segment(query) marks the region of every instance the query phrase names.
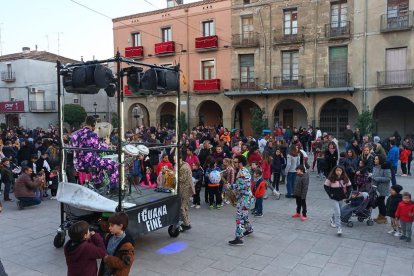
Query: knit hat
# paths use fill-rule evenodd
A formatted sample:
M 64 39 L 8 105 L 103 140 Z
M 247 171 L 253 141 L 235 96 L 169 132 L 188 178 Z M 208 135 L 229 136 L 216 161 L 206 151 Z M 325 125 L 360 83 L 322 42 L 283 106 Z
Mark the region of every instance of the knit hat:
M 380 137 L 378 136 L 374 136 L 373 141 L 375 143 L 379 143 L 380 141 Z
M 399 193 L 403 190 L 403 187 L 401 185 L 395 184 L 397 185 L 392 185 L 391 188 L 392 189 L 398 194 Z

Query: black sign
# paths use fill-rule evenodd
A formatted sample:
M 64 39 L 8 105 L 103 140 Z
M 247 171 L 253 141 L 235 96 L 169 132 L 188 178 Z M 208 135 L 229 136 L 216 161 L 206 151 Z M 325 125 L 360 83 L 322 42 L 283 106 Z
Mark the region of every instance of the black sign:
M 180 204 L 180 198 L 177 196 L 173 196 L 163 199 L 127 210 L 124 211 L 128 214 L 129 220 L 128 230 L 131 234 L 136 235 L 145 234 L 174 224 L 178 224 L 179 220 Z

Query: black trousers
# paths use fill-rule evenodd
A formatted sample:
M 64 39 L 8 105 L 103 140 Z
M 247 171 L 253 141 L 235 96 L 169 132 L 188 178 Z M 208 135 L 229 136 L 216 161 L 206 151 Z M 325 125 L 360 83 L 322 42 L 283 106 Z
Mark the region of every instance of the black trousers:
M 201 186 L 197 186 L 196 184 L 195 190 L 195 194 L 193 196 L 193 204 L 198 205 L 200 205 L 200 198 Z
M 379 214 L 383 216 L 386 216 L 386 211 L 385 200 L 385 196 L 379 196 L 377 202 L 378 208 L 379 210 Z
M 275 190 L 276 188 L 276 191 L 279 191 L 280 175 L 280 173 L 276 172 L 274 173 L 273 174 L 273 181 L 272 186 Z
M 213 205 L 215 202 L 216 206 L 221 205 L 222 201 L 221 193 L 219 189 L 219 186 L 215 186 L 217 187 L 208 187 L 209 193 L 209 204 L 212 205 Z
M 209 203 L 209 188 L 206 184 L 205 189 L 205 194 L 204 192 L 205 198 L 205 203 L 209 204 L 207 203 Z
M 297 207 L 296 209 L 296 213 L 300 214 L 302 209 L 302 214 L 305 218 L 307 213 L 306 199 L 302 199 L 301 197 L 296 197 L 296 203 Z

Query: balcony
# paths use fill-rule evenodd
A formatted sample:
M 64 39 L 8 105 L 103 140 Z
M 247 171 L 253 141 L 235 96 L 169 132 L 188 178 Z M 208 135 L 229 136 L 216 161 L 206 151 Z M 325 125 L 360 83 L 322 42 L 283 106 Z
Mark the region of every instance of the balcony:
M 294 75 L 289 75 L 291 76 L 287 76 L 275 77 L 273 79 L 273 89 L 295 89 L 304 88 L 304 81 L 303 83 L 304 76 Z
M 238 34 L 234 34 L 232 37 L 232 46 L 237 48 L 250 47 L 257 47 L 260 45 L 259 40 L 259 34 L 255 32 L 244 32 L 246 33 Z
M 232 79 L 232 90 L 257 90 L 258 88 L 258 78 L 244 78 L 240 79 Z
M 127 96 L 132 96 L 133 94 L 131 90 L 130 91 L 128 85 L 124 85 L 124 91 L 123 89 L 124 95 L 124 96 L 129 97 Z
M 350 84 L 350 74 L 348 73 L 334 73 L 330 74 L 326 74 L 324 77 L 324 87 L 330 88 L 335 87 L 348 87 Z
M 325 37 L 331 39 L 340 39 L 349 38 L 350 36 L 350 21 L 343 21 L 339 22 L 332 22 L 329 24 L 325 24 Z
M 387 71 L 377 72 L 377 84 L 378 88 L 383 89 L 409 88 L 414 86 L 414 69 L 409 70 Z
M 414 11 L 409 11 L 405 14 L 401 13 L 400 15 L 393 17 L 389 15 L 391 14 L 385 14 L 381 15 L 380 27 L 380 31 L 383 32 L 403 31 L 412 29 L 414 25 L 413 19 Z
M 57 111 L 56 106 L 56 102 L 54 101 L 31 101 L 30 100 L 29 105 L 30 112 L 53 112 Z
M 173 41 L 169 41 L 167 42 L 163 42 L 155 44 L 155 54 L 158 55 L 171 55 L 175 54 L 175 42 Z
M 218 47 L 218 36 L 216 35 L 212 35 L 214 36 L 199 37 L 195 38 L 195 47 L 197 51 L 201 51 L 216 50 Z
M 220 79 L 211 79 L 207 80 L 194 80 L 193 86 L 193 90 L 197 92 L 205 93 L 212 92 L 216 93 L 220 92 Z
M 1 72 L 1 80 L 5 82 L 14 82 L 16 79 L 15 72 L 7 71 L 3 71 L 5 72 Z
M 135 46 L 133 47 L 126 47 L 125 50 L 125 57 L 130 58 L 142 58 L 144 57 L 144 53 L 143 46 Z
M 274 30 L 273 35 L 273 44 L 276 45 L 297 44 L 303 43 L 304 41 L 304 37 L 303 28 L 292 28 L 290 29 L 282 29 Z M 291 34 L 286 34 L 289 33 Z

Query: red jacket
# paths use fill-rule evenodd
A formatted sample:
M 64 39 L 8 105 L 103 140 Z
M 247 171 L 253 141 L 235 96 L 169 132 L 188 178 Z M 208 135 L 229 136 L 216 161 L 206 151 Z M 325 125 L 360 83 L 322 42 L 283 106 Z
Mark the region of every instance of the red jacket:
M 263 174 L 263 178 L 267 180 L 271 178 L 271 164 L 268 164 L 263 158 L 261 165 L 262 170 Z
M 411 151 L 407 149 L 403 149 L 400 154 L 400 158 L 398 159 L 402 162 L 400 163 L 408 163 L 408 159 L 411 152 L 409 152 Z
M 173 168 L 173 167 L 170 161 L 165 162 L 162 160 L 158 163 L 157 167 L 156 172 L 157 177 L 161 171 L 163 166 L 167 166 L 168 168 L 172 170 Z
M 405 203 L 404 201 L 401 201 L 398 205 L 395 215 L 395 218 L 405 222 L 413 222 L 414 220 L 414 202 L 410 201 L 409 203 Z
M 262 158 L 259 152 L 255 151 L 249 154 L 247 160 L 248 158 L 248 163 L 251 165 L 253 161 L 255 161 L 259 163 L 262 161 Z
M 255 198 L 263 198 L 266 192 L 266 182 L 265 182 L 262 177 L 259 181 L 258 185 L 255 189 L 256 181 L 253 180 L 251 183 L 251 189 L 252 193 Z

